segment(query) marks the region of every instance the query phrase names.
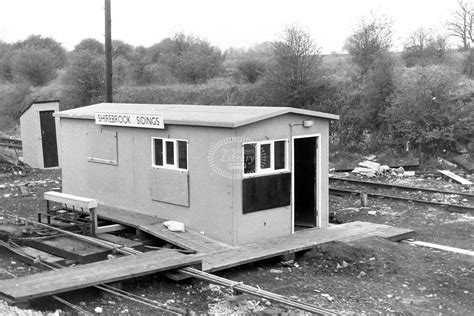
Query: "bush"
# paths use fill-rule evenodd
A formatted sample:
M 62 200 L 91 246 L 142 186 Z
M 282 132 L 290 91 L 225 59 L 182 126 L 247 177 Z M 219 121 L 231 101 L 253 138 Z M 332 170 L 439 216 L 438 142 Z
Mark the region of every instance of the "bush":
M 261 77 L 265 70 L 265 64 L 262 62 L 255 60 L 243 60 L 245 61 L 240 61 L 237 66 L 237 69 L 244 80 L 248 83 L 254 83 Z
M 213 105 L 262 105 L 261 91 L 259 85 L 239 84 L 234 84 L 222 79 L 210 80 L 207 84 L 194 85 L 190 84 L 178 84 L 162 86 L 158 85 L 142 86 L 124 86 L 115 90 L 114 95 L 115 102 L 134 103 L 167 104 L 190 104 Z
M 419 153 L 434 154 L 454 148 L 456 142 L 465 140 L 474 129 L 473 124 L 473 102 L 464 103 L 457 98 L 455 94 L 458 82 L 458 76 L 448 68 L 439 66 L 419 68 L 406 71 L 404 75 L 398 80 L 396 89 L 391 99 L 391 106 L 387 111 L 388 119 L 391 130 L 390 136 L 394 145 L 403 148 L 408 145 L 415 148 Z
M 45 49 L 34 50 L 32 49 L 19 49 L 13 59 L 12 69 L 13 77 L 17 79 L 28 83 L 34 86 L 43 86 L 47 84 L 56 77 L 56 72 L 55 59 L 54 55 Z
M 72 55 L 70 62 L 61 79 L 61 82 L 64 86 L 61 97 L 62 103 L 63 109 L 79 107 L 103 101 L 105 78 L 105 67 L 103 58 L 87 51 L 79 51 Z
M 22 85 L 7 84 L 3 85 L 0 85 L 0 95 L 2 96 L 0 99 L 0 130 L 4 131 L 9 129 L 16 125 L 20 116 L 20 111 L 26 106 L 28 101 L 27 98 L 30 92 L 30 89 L 28 85 Z

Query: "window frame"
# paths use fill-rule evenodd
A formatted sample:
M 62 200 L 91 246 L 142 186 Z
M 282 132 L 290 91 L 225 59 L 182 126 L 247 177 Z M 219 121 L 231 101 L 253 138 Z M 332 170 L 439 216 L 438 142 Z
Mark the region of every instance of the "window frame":
M 151 161 L 152 163 L 150 167 L 160 169 L 174 170 L 182 172 L 188 172 L 189 168 L 189 144 L 188 140 L 184 139 L 180 139 L 159 137 L 151 137 Z M 186 168 L 179 168 L 179 149 L 178 142 L 185 142 L 186 146 Z M 156 159 L 155 154 L 155 140 L 161 140 L 163 145 L 162 146 L 162 161 L 163 165 L 156 165 L 155 163 Z M 173 163 L 169 164 L 167 161 L 167 142 L 173 142 Z
M 289 147 L 289 139 L 276 139 L 272 140 L 256 141 L 251 141 L 242 143 L 242 155 L 243 163 L 242 170 L 243 178 L 255 177 L 259 176 L 275 174 L 289 172 L 289 163 L 288 159 L 289 157 L 288 153 Z M 245 173 L 245 169 L 244 160 L 245 154 L 244 145 L 255 144 L 255 172 L 251 173 Z M 275 169 L 275 143 L 280 141 L 284 141 L 284 168 L 279 169 Z M 269 168 L 261 168 L 261 146 L 266 144 L 270 144 L 270 155 L 271 159 Z

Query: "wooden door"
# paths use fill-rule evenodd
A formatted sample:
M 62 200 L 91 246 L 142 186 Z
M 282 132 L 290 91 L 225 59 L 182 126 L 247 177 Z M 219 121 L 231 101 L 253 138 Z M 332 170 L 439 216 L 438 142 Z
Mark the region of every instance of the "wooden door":
M 56 130 L 55 119 L 53 116 L 54 111 L 40 111 L 39 114 L 40 118 L 41 138 L 42 142 L 43 158 L 44 168 L 54 167 L 58 166 L 58 155 L 56 134 Z

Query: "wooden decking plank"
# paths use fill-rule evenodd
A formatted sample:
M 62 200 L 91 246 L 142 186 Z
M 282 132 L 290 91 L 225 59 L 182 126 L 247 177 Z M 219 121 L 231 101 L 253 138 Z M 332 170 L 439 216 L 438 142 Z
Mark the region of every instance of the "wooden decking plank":
M 137 228 L 142 225 L 148 225 L 156 223 L 160 223 L 166 221 L 166 219 L 164 219 L 144 214 L 139 213 L 132 211 L 108 206 L 100 204 L 97 209 L 97 217 L 101 218 L 125 225 L 130 226 Z
M 186 230 L 186 232 L 170 232 L 162 223 L 166 221 L 166 219 L 156 217 L 131 211 L 104 205 L 101 204 L 97 209 L 97 216 L 101 218 L 136 228 L 141 230 L 165 241 L 187 250 L 202 253 L 208 253 L 218 251 L 226 248 L 229 246 L 208 237 L 192 231 Z
M 240 265 L 289 253 L 312 248 L 317 245 L 333 241 L 353 240 L 367 237 L 372 235 L 377 236 L 393 238 L 398 235 L 408 234 L 413 232 L 405 229 L 398 229 L 385 225 L 360 222 L 352 222 L 345 224 L 333 226 L 326 229 L 310 229 L 297 232 L 291 236 L 285 236 L 277 238 L 260 243 L 256 243 L 235 248 L 211 254 L 203 258 L 203 270 L 210 272 L 221 270 Z
M 45 272 L 19 278 L 4 280 L 0 281 L 0 295 L 4 297 L 11 302 L 20 302 L 30 300 L 36 298 L 88 287 L 99 284 L 112 282 L 141 276 L 158 272 L 171 270 L 182 267 L 189 266 L 199 266 L 202 260 L 196 256 L 187 256 L 171 250 L 164 254 L 161 252 L 149 252 L 133 256 L 129 256 L 58 270 Z
M 223 243 L 219 242 L 201 234 L 188 230 L 184 232 L 174 232 L 170 231 L 161 223 L 157 223 L 152 225 L 144 225 L 139 227 L 139 229 L 154 236 L 164 240 L 168 242 L 184 249 L 196 252 L 203 253 L 207 253 L 219 251 L 226 248 L 231 247 Z

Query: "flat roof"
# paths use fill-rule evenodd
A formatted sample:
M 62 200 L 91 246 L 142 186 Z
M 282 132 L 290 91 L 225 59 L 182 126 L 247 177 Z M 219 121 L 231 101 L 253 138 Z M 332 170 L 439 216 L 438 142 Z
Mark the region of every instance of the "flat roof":
M 251 106 L 193 105 L 171 104 L 141 104 L 119 103 L 102 103 L 97 104 L 54 113 L 54 115 L 61 118 L 82 119 L 89 119 L 94 120 L 96 112 L 109 112 L 139 114 L 143 114 L 162 113 L 165 124 L 178 125 L 206 126 L 217 127 L 235 128 L 253 123 L 270 118 L 286 114 L 297 114 L 332 120 L 338 120 L 340 116 L 332 114 L 288 107 L 261 107 Z
M 54 103 L 58 103 L 61 101 L 57 100 L 40 100 L 42 101 L 37 100 L 30 103 L 20 111 L 20 116 L 21 116 L 34 104 Z

